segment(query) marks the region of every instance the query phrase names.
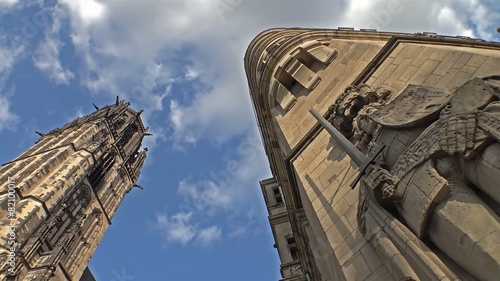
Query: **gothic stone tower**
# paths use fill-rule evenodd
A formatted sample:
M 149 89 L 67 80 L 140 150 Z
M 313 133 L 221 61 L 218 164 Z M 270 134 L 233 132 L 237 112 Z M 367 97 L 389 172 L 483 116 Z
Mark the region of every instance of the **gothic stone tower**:
M 290 28 L 265 30 L 251 42 L 244 59 L 250 93 L 273 177 L 260 182 L 269 214 L 269 219 L 281 262 L 282 280 L 292 281 L 331 280 L 496 280 L 500 274 L 500 126 L 500 44 L 464 37 L 440 36 L 433 33 L 405 34 L 341 28 L 335 30 Z M 320 113 L 313 117 L 311 108 Z
M 0 201 L 1 205 L 0 246 L 0 280 L 79 280 L 97 246 L 102 238 L 125 195 L 135 186 L 145 159 L 147 149 L 139 151 L 143 137 L 148 133 L 139 116 L 142 111 L 136 112 L 129 107 L 129 103 L 117 99 L 116 104 L 99 108 L 93 113 L 75 120 L 46 134 L 38 133 L 42 136 L 31 148 L 0 168 Z

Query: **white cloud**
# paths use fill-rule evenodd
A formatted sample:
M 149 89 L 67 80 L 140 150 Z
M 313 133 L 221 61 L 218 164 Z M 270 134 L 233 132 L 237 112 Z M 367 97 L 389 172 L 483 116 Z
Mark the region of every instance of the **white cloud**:
M 257 198 L 261 196 L 260 191 L 256 186 L 256 182 L 266 174 L 268 165 L 264 155 L 261 141 L 255 134 L 242 140 L 236 149 L 237 154 L 232 158 L 228 158 L 220 170 L 216 170 L 210 171 L 206 177 L 197 180 L 185 179 L 179 182 L 178 191 L 186 200 L 187 206 L 192 206 L 191 211 L 202 212 L 206 215 L 212 215 L 222 211 L 230 211 L 234 213 L 235 209 L 239 209 L 245 206 L 245 211 L 251 210 L 251 202 L 256 202 L 248 198 Z
M 98 1 L 94 0 L 59 0 L 59 2 L 68 5 L 72 12 L 73 12 L 79 16 L 80 20 L 87 25 L 89 25 L 103 18 L 105 14 L 106 10 L 106 6 L 102 3 Z
M 205 137 L 217 143 L 222 143 L 234 136 L 248 131 L 254 123 L 251 109 L 249 96 L 246 94 L 242 94 L 242 85 L 245 85 L 245 78 L 238 72 L 228 73 L 224 80 L 220 79 L 210 84 L 203 83 L 204 88 L 212 89 L 206 92 L 202 90 L 195 95 L 189 104 L 182 105 L 175 100 L 171 102 L 175 105 L 172 109 L 170 117 L 172 127 L 174 131 L 174 140 L 187 143 L 196 143 L 200 137 Z M 178 118 L 182 115 L 182 119 Z
M 166 237 L 168 242 L 179 243 L 185 245 L 191 241 L 195 237 L 196 233 L 196 227 L 190 223 L 192 213 L 178 213 L 169 218 L 165 215 L 161 214 L 156 214 L 156 221 L 155 226 L 161 230 Z
M 4 36 L 0 35 L 0 57 L 0 132 L 5 129 L 15 129 L 15 127 L 19 121 L 19 117 L 11 111 L 11 105 L 9 99 L 13 94 L 14 90 L 13 86 L 7 91 L 5 91 L 6 82 L 8 79 L 13 68 L 23 53 L 25 49 L 24 45 L 19 45 L 15 46 L 2 43 L 7 41 Z
M 95 92 L 124 92 L 124 97 L 150 110 L 163 110 L 163 101 L 171 97 L 168 121 L 172 130 L 172 139 L 179 144 L 195 145 L 200 138 L 206 138 L 220 144 L 237 135 L 247 132 L 254 124 L 243 67 L 243 56 L 248 43 L 258 32 L 271 27 L 287 26 L 320 27 L 352 26 L 359 28 L 375 27 L 384 30 L 413 32 L 434 31 L 443 34 L 490 37 L 496 32 L 491 27 L 498 18 L 498 13 L 487 7 L 496 6 L 489 0 L 444 0 L 435 2 L 390 0 L 316 1 L 296 1 L 286 6 L 283 1 L 234 1 L 222 0 L 200 1 L 151 1 L 146 5 L 139 1 L 78 1 L 60 0 L 71 14 L 72 41 L 87 66 L 81 74 L 83 85 Z M 143 79 L 149 72 L 144 70 L 147 65 L 161 64 L 169 78 L 155 84 L 154 88 L 167 88 L 173 86 L 175 76 L 184 77 L 184 82 L 195 82 L 195 91 L 189 98 L 167 95 L 144 86 Z M 179 67 L 179 57 L 183 63 Z
M 197 241 L 200 245 L 204 246 L 208 246 L 220 240 L 221 240 L 221 238 L 222 232 L 220 228 L 216 226 L 210 226 L 212 227 L 205 228 L 199 231 L 198 235 L 197 236 Z
M 170 123 L 173 127 L 174 131 L 179 132 L 184 132 L 186 129 L 186 125 L 190 124 L 190 120 L 192 120 L 186 113 L 185 111 L 181 109 L 181 108 L 176 100 L 170 100 L 170 113 L 169 120 L 170 118 Z M 182 134 L 175 136 L 177 141 L 180 137 L 184 138 L 182 140 L 183 143 L 195 144 L 197 140 L 198 136 L 193 132 L 188 131 Z
M 441 26 L 441 34 L 452 35 L 460 35 L 464 36 L 475 37 L 476 35 L 472 29 L 468 27 L 466 22 L 457 15 L 457 11 L 455 11 L 452 7 L 440 5 L 434 2 L 431 9 L 435 17 L 435 21 L 437 26 Z
M 200 137 L 206 137 L 220 143 L 249 130 L 253 124 L 243 69 L 243 53 L 252 36 L 264 29 L 276 25 L 276 19 L 282 18 L 291 23 L 296 21 L 301 12 L 291 7 L 285 6 L 279 1 L 272 1 L 267 5 L 270 10 L 261 8 L 261 3 L 238 1 L 216 0 L 218 1 L 151 1 L 146 5 L 137 1 L 116 1 L 100 2 L 105 12 L 100 16 L 99 20 L 89 24 L 82 20 L 81 9 L 69 1 L 61 1 L 71 14 L 72 41 L 87 67 L 81 72 L 82 83 L 94 92 L 124 92 L 126 97 L 139 104 L 157 104 L 151 110 L 162 110 L 161 103 L 168 96 L 149 91 L 138 99 L 133 90 L 142 86 L 142 78 L 146 73 L 143 68 L 147 65 L 162 63 L 175 75 L 182 75 L 187 82 L 194 81 L 199 84 L 192 99 L 183 100 L 176 96 L 170 104 L 173 110 L 170 117 L 173 139 L 181 143 L 195 144 Z M 338 3 L 323 2 L 315 5 L 318 19 L 331 15 Z M 190 67 L 178 66 L 178 55 Z M 278 17 L 272 10 L 288 9 Z M 293 6 L 310 7 L 310 4 L 297 2 Z M 160 84 L 164 87 L 171 86 L 173 79 L 166 83 Z M 182 124 L 176 117 L 183 115 Z M 332 9 L 327 13 L 325 3 Z
M 74 76 L 72 72 L 63 68 L 59 59 L 59 53 L 63 45 L 59 38 L 59 34 L 61 27 L 61 22 L 64 18 L 64 15 L 60 9 L 55 8 L 52 14 L 53 22 L 51 28 L 46 30 L 44 40 L 40 43 L 33 56 L 34 66 L 49 76 L 49 78 L 58 84 L 68 84 L 69 82 Z
M 13 67 L 23 53 L 25 49 L 24 45 L 16 45 L 16 46 L 5 44 L 0 43 L 0 91 L 2 91 L 5 85 L 5 82 L 9 76 Z M 5 36 L 0 35 L 0 42 L 4 42 L 7 41 Z
M 147 136 L 143 139 L 142 146 L 148 148 L 150 152 L 151 153 L 153 149 L 157 147 L 157 146 L 160 142 L 164 142 L 167 139 L 165 130 L 163 128 L 159 128 L 155 130 L 151 130 L 147 131 L 153 135 L 151 136 Z M 151 157 L 155 157 L 154 156 L 150 154 L 146 160 L 147 162 Z M 147 128 L 147 123 L 146 126 Z
M 106 57 L 98 57 L 96 53 L 99 46 L 92 43 L 102 39 L 92 34 L 93 29 L 102 27 L 106 22 L 105 4 L 92 0 L 60 0 L 58 7 L 62 8 L 69 17 L 71 28 L 71 39 L 77 53 L 81 58 L 84 66 L 80 71 L 79 75 L 81 80 L 81 84 L 93 92 L 97 92 L 101 91 L 114 94 L 120 92 L 117 85 L 119 81 L 115 81 L 115 77 L 118 75 L 118 71 L 123 70 L 124 65 L 117 66 L 113 69 L 104 67 L 113 62 L 109 61 L 105 61 Z M 97 7 L 97 11 L 93 12 L 91 7 Z
M 46 41 L 41 43 L 37 49 L 35 53 L 33 58 L 35 67 L 36 67 L 43 72 L 45 72 L 49 77 L 51 79 L 58 84 L 68 84 L 70 80 L 75 76 L 71 71 L 63 69 L 59 60 L 58 61 L 59 49 L 61 46 L 61 42 L 56 39 L 49 39 L 48 37 Z
M 421 1 L 381 0 L 352 0 L 341 18 L 340 25 L 345 26 L 351 26 L 357 28 L 375 28 L 386 31 L 413 32 L 420 32 L 427 31 L 445 35 L 459 35 L 473 37 L 477 37 L 488 40 L 498 40 L 498 36 L 495 31 L 500 20 L 500 9 L 496 0 L 461 0 Z
M 238 227 L 234 230 L 229 233 L 228 236 L 230 238 L 234 238 L 241 237 L 245 236 L 248 232 L 248 231 L 247 227 L 241 226 L 239 227 Z
M 19 0 L 0 0 L 0 6 L 3 5 L 9 6 L 12 5 L 17 4 L 15 3 L 19 2 Z
M 16 125 L 19 121 L 19 117 L 10 111 L 10 103 L 6 96 L 0 96 L 0 132 L 4 129 L 14 129 Z
M 190 178 L 179 181 L 178 192 L 186 199 L 178 207 L 184 213 L 194 214 L 197 221 L 209 221 L 217 215 L 224 213 L 230 226 L 236 222 L 239 226 L 242 218 L 249 224 L 242 227 L 233 227 L 228 237 L 233 238 L 245 236 L 250 225 L 256 220 L 256 216 L 265 217 L 266 210 L 257 181 L 262 178 L 268 176 L 267 161 L 263 152 L 262 144 L 255 130 L 250 137 L 244 138 L 236 149 L 237 153 L 234 157 L 229 157 L 220 170 L 209 171 L 206 176 L 196 179 Z M 215 238 L 219 232 L 213 229 L 209 232 Z M 255 227 L 255 233 L 260 233 L 259 227 Z M 205 241 L 199 237 L 198 242 Z
M 449 3 L 454 9 L 457 18 L 469 21 L 471 26 L 469 28 L 474 31 L 475 35 L 487 40 L 494 40 L 495 29 L 499 27 L 500 21 L 500 7 L 497 0 L 458 0 Z
M 231 194 L 224 186 L 217 185 L 214 181 L 210 180 L 203 180 L 193 183 L 188 182 L 187 180 L 182 180 L 179 184 L 178 190 L 180 194 L 187 197 L 191 200 L 193 204 L 196 209 L 205 211 L 212 212 L 216 209 L 226 209 L 233 204 L 233 200 Z
M 196 69 L 191 66 L 187 66 L 184 71 L 185 73 L 184 78 L 189 81 L 191 81 L 197 79 L 202 72 L 202 70 Z
M 203 228 L 199 228 L 196 224 L 192 223 L 193 212 L 180 212 L 173 215 L 169 218 L 166 214 L 157 214 L 154 227 L 160 230 L 166 238 L 168 243 L 178 243 L 182 245 L 186 245 L 192 242 L 202 246 L 208 246 L 222 238 L 222 230 L 217 226 L 212 226 Z

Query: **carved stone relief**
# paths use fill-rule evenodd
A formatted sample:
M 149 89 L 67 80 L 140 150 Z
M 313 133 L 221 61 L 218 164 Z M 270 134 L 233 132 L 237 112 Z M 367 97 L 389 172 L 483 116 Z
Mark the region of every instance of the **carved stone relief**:
M 498 212 L 500 204 L 500 192 L 497 187 L 500 180 L 500 77 L 474 78 L 452 93 L 421 86 L 411 85 L 392 101 L 386 104 L 375 99 L 364 98 L 377 91 L 362 86 L 348 88 L 338 99 L 332 109 L 331 123 L 368 155 L 383 144 L 386 148 L 385 154 L 362 181 L 364 188 L 358 211 L 358 220 L 362 231 L 375 248 L 381 248 L 381 243 L 388 244 L 382 248 L 391 249 L 391 245 L 385 242 L 384 234 L 368 235 L 371 215 L 367 217 L 368 201 L 376 201 L 398 218 L 418 238 L 430 241 L 471 276 L 480 280 L 489 280 L 500 275 L 500 217 Z M 390 159 L 386 163 L 381 160 Z
M 303 276 L 304 274 L 300 265 L 296 265 L 288 268 L 289 272 L 289 276 L 292 277 L 299 276 Z
M 359 86 L 348 86 L 342 94 L 337 99 L 334 105 L 329 107 L 330 116 L 329 121 L 341 132 L 348 138 L 354 134 L 353 129 L 353 121 L 358 115 L 360 110 L 367 105 L 374 106 L 379 106 L 385 103 L 390 98 L 390 91 L 380 88 L 375 90 L 367 85 L 363 84 Z

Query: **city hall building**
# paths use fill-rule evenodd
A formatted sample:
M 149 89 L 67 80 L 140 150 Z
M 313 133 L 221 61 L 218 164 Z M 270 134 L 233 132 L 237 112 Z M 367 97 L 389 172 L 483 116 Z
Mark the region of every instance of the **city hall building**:
M 433 33 L 392 33 L 366 29 L 356 30 L 349 28 L 327 29 L 277 28 L 261 32 L 249 45 L 244 60 L 251 97 L 273 177 L 260 182 L 268 211 L 270 224 L 281 263 L 282 280 L 493 280 L 500 276 L 500 131 L 500 44 L 466 37 L 441 36 Z

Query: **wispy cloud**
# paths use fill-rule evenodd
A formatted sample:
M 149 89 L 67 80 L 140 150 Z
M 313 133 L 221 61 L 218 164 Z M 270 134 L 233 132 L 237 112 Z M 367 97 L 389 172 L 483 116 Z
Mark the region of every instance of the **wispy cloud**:
M 10 97 L 14 94 L 14 86 L 7 90 L 6 89 L 6 82 L 10 75 L 12 70 L 25 50 L 25 46 L 21 45 L 9 44 L 7 38 L 0 34 L 0 132 L 5 129 L 15 129 L 15 128 L 19 121 L 19 117 L 11 111 Z
M 214 181 L 210 180 L 204 180 L 193 183 L 191 183 L 186 180 L 182 180 L 179 184 L 178 190 L 180 194 L 188 198 L 193 205 L 196 209 L 205 211 L 209 213 L 212 213 L 217 210 L 222 209 L 226 209 L 233 205 L 233 199 L 231 195 L 232 192 L 228 192 L 224 186 L 217 185 Z
M 197 79 L 199 76 L 203 71 L 204 70 L 194 68 L 193 66 L 187 66 L 184 71 L 184 77 L 187 81 L 191 81 Z
M 495 33 L 496 25 L 500 20 L 500 9 L 494 0 L 446 0 L 430 2 L 422 1 L 386 0 L 353 0 L 348 2 L 347 8 L 342 14 L 340 21 L 345 26 L 351 26 L 357 28 L 373 28 L 386 31 L 417 32 L 429 31 L 447 35 L 458 35 L 474 37 L 479 37 L 483 39 L 490 40 L 497 38 Z
M 276 17 L 254 3 L 243 1 L 214 0 L 210 1 L 183 1 L 152 1 L 145 5 L 136 1 L 73 1 L 65 0 L 60 2 L 66 9 L 70 17 L 72 42 L 84 65 L 78 76 L 82 84 L 93 92 L 113 93 L 120 92 L 134 103 L 151 111 L 164 109 L 161 105 L 165 99 L 171 98 L 168 122 L 172 130 L 170 138 L 179 144 L 194 145 L 202 137 L 220 144 L 239 134 L 246 133 L 253 125 L 252 112 L 246 92 L 242 58 L 244 50 L 252 36 L 242 31 L 242 26 L 237 24 L 228 24 L 228 20 L 239 18 L 241 23 L 246 23 L 243 27 L 260 25 L 252 33 L 273 23 Z M 189 100 L 162 94 L 154 89 L 150 90 L 142 84 L 147 73 L 143 68 L 152 64 L 162 64 L 165 71 L 184 78 L 185 82 L 196 82 L 198 86 Z M 158 89 L 167 89 L 175 80 L 169 80 L 165 83 L 159 83 Z M 284 12 L 281 17 L 290 19 L 295 18 L 296 14 Z M 261 13 L 262 17 L 257 21 L 253 15 Z M 277 7 L 283 5 L 272 1 L 271 6 Z M 95 14 L 89 12 L 93 6 L 97 7 Z M 318 9 L 325 15 L 332 15 L 323 9 Z M 175 60 L 182 56 L 182 66 Z M 176 117 L 182 115 L 182 125 Z M 305 3 L 297 5 L 309 6 Z
M 156 221 L 154 225 L 155 228 L 159 229 L 166 238 L 167 242 L 172 243 L 178 243 L 182 245 L 186 245 L 192 242 L 197 245 L 204 246 L 208 246 L 222 239 L 222 231 L 220 227 L 214 225 L 208 227 L 202 228 L 192 222 L 193 213 L 189 212 L 180 212 L 169 217 L 165 214 L 156 214 Z
M 243 139 L 235 149 L 236 154 L 227 160 L 222 166 L 220 170 L 215 170 L 209 171 L 205 177 L 195 179 L 194 177 L 185 179 L 179 182 L 178 191 L 185 199 L 185 206 L 191 206 L 192 210 L 202 212 L 206 215 L 213 215 L 223 211 L 233 211 L 244 206 L 246 211 L 252 209 L 248 202 L 255 202 L 247 199 L 254 198 L 261 195 L 255 186 L 258 179 L 267 173 L 267 162 L 263 153 L 262 143 L 255 133 Z
M 1 94 L 0 97 L 0 132 L 5 129 L 15 129 L 15 128 L 19 121 L 19 117 L 11 111 L 10 107 L 10 103 L 8 98 L 9 94 L 2 96 Z
M 446 0 L 429 3 L 420 1 L 384 0 L 322 1 L 298 2 L 290 6 L 285 5 L 280 1 L 261 2 L 216 0 L 206 1 L 179 1 L 150 1 L 147 6 L 137 1 L 102 1 L 92 0 L 80 1 L 60 0 L 60 4 L 67 11 L 71 24 L 71 38 L 77 52 L 85 64 L 78 75 L 83 85 L 93 92 L 112 93 L 121 92 L 125 98 L 151 111 L 160 111 L 167 109 L 168 121 L 174 146 L 195 145 L 202 138 L 221 144 L 239 135 L 247 133 L 254 124 L 252 120 L 253 116 L 247 91 L 242 59 L 244 51 L 250 40 L 260 31 L 270 27 L 300 24 L 303 10 L 314 11 L 317 19 L 308 19 L 307 24 L 312 27 L 325 26 L 353 26 L 359 28 L 376 27 L 380 29 L 413 32 L 437 30 L 441 33 L 491 38 L 495 35 L 493 25 L 500 18 L 494 0 Z M 189 99 L 163 93 L 172 87 L 175 75 L 183 77 L 186 82 L 197 83 L 194 92 Z M 151 80 L 145 67 L 162 64 L 162 71 L 170 76 L 162 82 L 156 81 L 153 88 L 147 86 Z M 323 18 L 331 18 L 330 23 L 325 22 Z M 168 107 L 162 107 L 165 100 Z M 177 62 L 182 57 L 182 65 Z
M 52 26 L 45 31 L 45 39 L 40 43 L 33 56 L 33 60 L 34 66 L 47 75 L 48 75 L 51 80 L 58 84 L 68 84 L 70 80 L 74 78 L 74 74 L 69 70 L 63 68 L 59 56 L 60 50 L 64 44 L 60 41 L 59 34 L 61 27 L 61 22 L 65 16 L 61 8 L 55 7 L 52 13 L 52 20 L 53 18 Z
M 5 81 L 7 80 L 11 73 L 12 69 L 25 50 L 25 46 L 21 44 L 5 43 L 10 41 L 5 37 L 0 34 L 0 92 L 2 91 L 5 85 Z
M 198 235 L 197 236 L 197 241 L 200 245 L 204 246 L 208 246 L 220 240 L 221 240 L 221 238 L 222 232 L 220 228 L 216 226 L 210 226 L 212 227 L 205 228 L 199 231 Z
M 106 11 L 106 5 L 99 1 L 93 0 L 81 0 L 77 1 L 71 0 L 60 0 L 60 2 L 68 6 L 73 13 L 86 25 L 90 25 L 103 19 L 105 15 Z
M 170 123 L 172 127 L 174 140 L 176 144 L 194 144 L 202 137 L 219 144 L 227 141 L 236 135 L 248 132 L 253 123 L 252 118 L 252 112 L 249 106 L 249 96 L 242 93 L 241 85 L 245 85 L 244 77 L 237 73 L 227 73 L 223 80 L 219 78 L 209 84 L 203 82 L 209 74 L 204 72 L 199 74 L 201 89 L 208 89 L 208 91 L 202 90 L 196 93 L 189 103 L 182 103 L 174 99 L 171 101 L 171 105 Z M 182 115 L 182 119 L 178 118 Z
M 155 155 L 151 153 L 156 147 L 157 147 L 159 143 L 164 142 L 165 142 L 167 138 L 165 129 L 160 127 L 153 130 L 150 129 L 148 132 L 152 134 L 152 136 L 146 136 L 143 140 L 142 145 L 143 143 L 143 147 L 147 147 L 149 149 L 150 153 L 146 159 L 146 163 L 147 162 Z
M 170 113 L 169 120 L 172 127 L 175 132 L 184 132 L 174 136 L 176 142 L 182 137 L 182 143 L 188 143 L 194 145 L 198 139 L 198 135 L 193 132 L 186 131 L 186 127 L 190 124 L 190 118 L 188 114 L 182 108 L 176 100 L 170 100 Z M 175 146 L 180 149 L 182 146 L 181 144 L 180 146 Z
M 191 241 L 196 235 L 196 226 L 189 224 L 193 213 L 177 213 L 169 218 L 167 215 L 161 214 L 156 214 L 156 221 L 155 225 L 165 236 L 168 242 L 179 243 L 185 245 Z
M 16 4 L 16 3 L 20 1 L 18 0 L 0 0 L 0 5 L 4 5 L 8 6 Z
M 495 40 L 495 30 L 500 22 L 500 7 L 496 0 L 463 0 L 451 1 L 447 0 L 451 8 L 449 9 L 453 9 L 456 16 L 456 20 L 462 25 L 473 31 L 475 36 L 479 37 L 486 40 Z
M 222 228 L 218 226 L 212 226 L 204 229 L 198 227 L 198 223 L 206 223 L 222 213 L 228 219 L 225 223 L 230 230 L 228 238 L 244 237 L 248 231 L 248 227 L 253 224 L 257 216 L 262 216 L 265 212 L 265 207 L 259 190 L 257 186 L 257 180 L 267 174 L 266 159 L 262 152 L 262 145 L 255 130 L 251 137 L 244 138 L 236 149 L 237 154 L 228 159 L 222 169 L 210 171 L 206 177 L 184 179 L 179 182 L 178 192 L 185 200 L 178 205 L 181 214 L 190 214 L 178 217 L 173 215 L 170 219 L 164 216 L 161 225 L 168 225 L 170 230 L 174 226 L 192 230 L 193 235 L 188 237 L 197 237 L 195 241 L 201 245 L 205 245 L 207 241 L 215 241 L 222 237 Z M 241 219 L 245 219 L 246 225 L 240 226 Z M 253 235 L 258 227 L 254 226 Z M 257 207 L 255 202 L 261 202 Z
M 228 237 L 231 238 L 243 237 L 243 236 L 247 235 L 248 231 L 248 228 L 245 226 L 239 226 L 228 234 Z

